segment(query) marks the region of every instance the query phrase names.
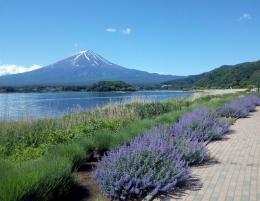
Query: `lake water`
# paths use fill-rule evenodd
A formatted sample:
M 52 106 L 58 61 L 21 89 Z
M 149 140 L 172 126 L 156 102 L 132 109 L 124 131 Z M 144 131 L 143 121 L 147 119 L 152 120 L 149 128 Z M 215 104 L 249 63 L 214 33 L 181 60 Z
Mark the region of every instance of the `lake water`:
M 170 98 L 187 97 L 193 94 L 189 92 L 169 91 L 138 91 L 136 92 L 70 92 L 48 93 L 4 93 L 0 94 L 0 120 L 19 120 L 27 118 L 33 119 L 37 119 L 49 117 L 54 117 L 61 116 L 70 112 L 85 110 L 92 110 L 98 107 L 104 106 L 109 103 L 114 102 L 118 102 L 127 101 L 132 99 L 136 97 L 139 98 L 153 100 L 157 101 L 164 100 Z

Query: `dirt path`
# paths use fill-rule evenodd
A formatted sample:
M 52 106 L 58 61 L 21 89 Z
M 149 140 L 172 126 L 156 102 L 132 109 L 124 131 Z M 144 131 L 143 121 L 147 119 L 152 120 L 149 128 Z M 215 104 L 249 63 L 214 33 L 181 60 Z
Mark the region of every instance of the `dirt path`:
M 109 199 L 104 196 L 101 192 L 96 182 L 92 179 L 92 175 L 94 171 L 96 166 L 96 162 L 94 162 L 86 161 L 75 174 L 77 183 L 70 191 L 70 192 L 59 200 L 57 201 L 109 201 Z
M 251 113 L 250 117 L 243 119 L 239 119 L 231 128 L 231 132 L 223 141 L 216 141 L 209 144 L 208 147 L 210 154 L 215 160 L 214 164 L 191 168 L 193 175 L 200 179 L 201 186 L 194 190 L 185 190 L 181 196 L 174 196 L 171 198 L 167 198 L 163 200 L 199 201 L 260 201 L 260 107 L 258 107 L 258 111 L 254 113 Z

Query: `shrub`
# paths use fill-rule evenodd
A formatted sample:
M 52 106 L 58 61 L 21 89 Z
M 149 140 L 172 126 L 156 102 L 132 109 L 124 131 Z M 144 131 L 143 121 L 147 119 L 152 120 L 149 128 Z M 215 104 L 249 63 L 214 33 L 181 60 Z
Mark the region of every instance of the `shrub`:
M 188 113 L 181 118 L 178 122 L 174 124 L 172 130 L 171 129 L 172 135 L 173 135 L 177 137 L 184 137 L 190 140 L 195 141 L 208 141 L 221 138 L 228 130 L 229 128 L 229 124 L 227 120 L 228 119 L 219 119 L 216 113 L 211 111 L 207 109 L 196 109 L 191 112 Z
M 26 162 L 20 165 L 20 164 L 17 165 L 5 163 L 4 165 L 0 165 L 0 200 L 9 201 L 34 200 L 41 201 L 46 201 L 53 200 L 63 194 L 67 192 L 68 188 L 72 185 L 74 181 L 71 175 L 71 165 L 69 161 L 65 158 L 57 158 L 55 159 L 43 159 L 32 161 Z
M 252 97 L 251 96 L 247 96 L 249 97 L 240 98 L 236 100 L 241 104 L 241 106 L 246 108 L 249 114 L 249 112 L 254 112 L 256 110 L 256 106 Z
M 250 96 L 248 97 L 252 103 L 253 104 L 256 106 L 260 106 L 260 97 L 256 96 Z
M 208 153 L 205 144 L 202 142 L 197 141 L 199 140 L 183 137 L 176 137 L 174 140 L 175 143 L 173 144 L 175 145 L 177 150 L 182 154 L 184 160 L 185 160 L 191 165 L 204 163 L 203 162 L 208 159 Z
M 147 118 L 158 115 L 165 113 L 170 112 L 172 108 L 172 104 L 171 104 L 168 102 L 152 102 L 150 103 L 138 103 L 134 105 L 135 110 L 139 117 L 143 119 L 143 118 Z
M 184 137 L 185 136 L 172 136 L 171 131 L 171 129 L 165 125 L 161 126 L 163 127 L 158 128 L 154 128 L 149 131 L 146 135 L 152 135 L 156 136 L 156 137 L 164 140 L 171 144 L 172 148 L 174 148 L 182 155 L 182 159 L 186 161 L 191 165 L 195 164 L 199 164 L 205 161 L 208 157 L 208 153 L 205 146 L 203 142 L 199 142 L 198 140 Z
M 152 197 L 161 192 L 168 192 L 173 190 L 177 183 L 188 178 L 190 171 L 186 162 L 182 160 L 182 156 L 175 147 L 173 147 L 171 142 L 152 134 L 148 133 L 141 137 L 137 137 L 128 145 L 124 145 L 119 148 L 112 151 L 105 155 L 98 164 L 94 176 L 103 192 L 112 199 L 124 200 L 129 199 L 140 198 L 148 194 Z
M 227 117 L 228 119 L 228 117 L 237 118 L 243 118 L 247 117 L 248 113 L 249 113 L 247 109 L 241 106 L 239 102 L 235 101 L 237 102 L 232 101 L 232 102 L 225 105 L 218 110 L 218 114 L 223 117 Z
M 85 150 L 84 147 L 79 144 L 73 143 L 69 143 L 65 144 L 60 144 L 51 148 L 50 149 L 45 156 L 45 158 L 50 159 L 55 159 L 59 160 L 61 158 L 66 158 L 72 164 L 72 168 L 75 169 L 87 158 L 87 155 Z
M 226 104 L 218 110 L 218 114 L 223 117 L 243 118 L 247 117 L 249 113 L 250 112 L 254 112 L 256 108 L 256 106 L 260 105 L 260 98 L 259 98 L 255 96 L 246 96 L 248 97 L 239 98 L 234 100 L 229 103 Z
M 27 147 L 23 145 L 18 146 L 17 144 L 16 148 L 11 152 L 13 153 L 9 155 L 8 160 L 16 162 L 14 161 L 20 162 L 29 160 L 38 158 L 44 154 L 48 149 L 49 148 L 47 144 L 41 144 L 40 146 L 36 147 Z

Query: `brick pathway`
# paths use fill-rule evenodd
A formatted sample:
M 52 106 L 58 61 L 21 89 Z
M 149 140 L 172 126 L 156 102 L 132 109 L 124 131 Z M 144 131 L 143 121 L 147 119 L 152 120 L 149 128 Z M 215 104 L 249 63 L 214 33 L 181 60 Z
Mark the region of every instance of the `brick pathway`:
M 249 118 L 239 119 L 231 128 L 231 132 L 224 140 L 211 143 L 207 146 L 211 156 L 216 160 L 215 164 L 192 168 L 192 173 L 200 179 L 201 186 L 195 190 L 186 190 L 182 192 L 182 196 L 174 196 L 171 198 L 162 199 L 164 200 L 199 201 L 260 201 L 260 107 L 258 107 L 258 111 L 251 114 Z

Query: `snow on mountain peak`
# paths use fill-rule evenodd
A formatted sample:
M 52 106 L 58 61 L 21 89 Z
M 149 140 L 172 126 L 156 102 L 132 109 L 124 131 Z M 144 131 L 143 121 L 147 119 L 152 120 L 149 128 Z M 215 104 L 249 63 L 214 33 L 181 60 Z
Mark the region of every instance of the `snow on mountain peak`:
M 77 54 L 73 56 L 72 60 L 72 64 L 75 66 L 79 66 L 79 63 L 85 62 L 83 63 L 90 64 L 92 66 L 98 66 L 109 65 L 113 65 L 113 64 L 104 58 L 94 52 L 90 50 L 84 50 L 77 53 Z

